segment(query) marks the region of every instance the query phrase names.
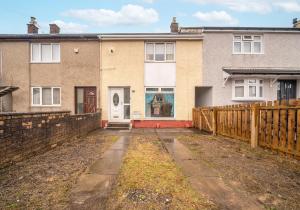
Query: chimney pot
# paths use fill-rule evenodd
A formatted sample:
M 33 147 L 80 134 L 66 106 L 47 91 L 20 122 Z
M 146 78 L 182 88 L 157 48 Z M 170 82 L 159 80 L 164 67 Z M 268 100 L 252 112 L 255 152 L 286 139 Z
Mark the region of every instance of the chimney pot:
M 178 33 L 179 29 L 178 31 L 179 28 L 179 25 L 176 21 L 176 17 L 173 17 L 170 27 L 171 31 L 171 33 Z
M 35 17 L 31 17 L 30 20 L 30 21 L 27 25 L 27 33 L 30 34 L 38 34 L 38 28 L 39 30 L 36 19 Z
M 293 27 L 296 28 L 300 28 L 300 20 L 299 20 L 296 18 L 294 18 L 293 21 Z
M 50 34 L 59 34 L 60 33 L 60 29 L 58 25 L 54 23 L 53 24 L 49 24 L 50 28 Z
M 293 24 L 297 23 L 298 19 L 296 18 L 293 19 Z

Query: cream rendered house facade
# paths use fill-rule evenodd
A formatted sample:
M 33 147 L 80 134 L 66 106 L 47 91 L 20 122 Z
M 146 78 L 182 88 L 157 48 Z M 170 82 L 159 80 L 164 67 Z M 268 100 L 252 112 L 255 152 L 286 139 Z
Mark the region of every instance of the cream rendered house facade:
M 192 109 L 195 104 L 195 87 L 200 85 L 202 64 L 202 40 L 203 38 L 201 34 L 187 34 L 168 33 L 164 34 L 107 34 L 99 36 L 101 53 L 100 73 L 100 102 L 102 110 L 103 127 L 109 122 L 132 122 L 133 127 L 187 127 L 191 126 L 192 114 Z

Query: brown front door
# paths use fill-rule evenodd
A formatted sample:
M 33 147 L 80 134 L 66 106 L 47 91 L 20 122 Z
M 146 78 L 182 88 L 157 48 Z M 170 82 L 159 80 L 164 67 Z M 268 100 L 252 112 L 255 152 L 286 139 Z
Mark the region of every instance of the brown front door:
M 96 91 L 96 87 L 75 87 L 75 110 L 76 114 L 87 113 L 92 113 L 96 112 L 97 102 L 96 98 L 97 93 Z

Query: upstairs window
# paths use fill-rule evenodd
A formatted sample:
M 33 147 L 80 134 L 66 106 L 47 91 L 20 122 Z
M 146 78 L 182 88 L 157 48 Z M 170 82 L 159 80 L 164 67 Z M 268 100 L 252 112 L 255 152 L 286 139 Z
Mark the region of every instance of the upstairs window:
M 235 35 L 233 39 L 233 53 L 236 54 L 261 54 L 263 53 L 262 48 L 262 36 L 258 35 Z
M 238 79 L 233 81 L 233 97 L 232 95 L 233 100 L 249 100 L 247 101 L 256 100 L 263 100 L 263 80 L 259 79 L 254 79 L 250 78 L 252 79 Z
M 55 43 L 32 43 L 31 46 L 31 62 L 34 63 L 56 63 L 60 62 L 60 45 Z
M 145 60 L 151 62 L 171 62 L 175 61 L 175 43 L 166 43 L 162 42 L 160 43 L 146 43 L 145 46 Z

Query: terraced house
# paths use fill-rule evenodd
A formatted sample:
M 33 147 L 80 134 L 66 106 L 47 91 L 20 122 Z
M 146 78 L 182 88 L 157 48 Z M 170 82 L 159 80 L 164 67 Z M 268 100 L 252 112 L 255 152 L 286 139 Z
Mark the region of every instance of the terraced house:
M 293 27 L 287 28 L 273 27 L 275 28 L 255 27 L 205 27 L 193 28 L 185 27 L 181 28 L 181 32 L 193 32 L 198 31 L 204 33 L 203 52 L 203 65 L 201 81 L 201 87 L 198 87 L 196 91 L 197 98 L 196 103 L 197 106 L 210 106 L 236 104 L 260 101 L 268 101 L 300 98 L 300 21 L 294 18 L 293 23 Z
M 135 127 L 191 127 L 192 111 L 193 106 L 222 105 L 255 101 L 298 98 L 300 94 L 300 22 L 294 19 L 294 27 L 287 28 L 209 27 L 180 27 L 174 18 L 170 27 L 170 33 L 146 33 L 84 34 L 60 34 L 58 25 L 50 24 L 50 34 L 40 34 L 34 17 L 28 25 L 28 33 L 20 35 L 0 35 L 1 89 L 0 94 L 1 111 L 29 112 L 69 110 L 73 113 L 88 113 L 102 110 L 102 126 L 106 127 L 114 123 L 130 123 Z
M 50 24 L 50 34 L 38 34 L 38 30 L 35 19 L 33 17 L 31 21 L 28 25 L 28 33 L 20 35 L 0 35 L 1 77 L 1 111 L 6 112 L 12 111 L 19 112 L 54 111 L 69 110 L 73 113 L 94 112 L 99 108 L 99 99 L 100 75 L 99 68 L 100 58 L 99 43 L 97 35 L 89 34 L 80 34 L 76 35 L 68 34 L 59 34 L 59 27 L 54 24 Z
M 203 37 L 201 33 L 178 33 L 178 24 L 174 18 L 170 33 L 118 34 L 60 34 L 58 25 L 50 24 L 50 34 L 40 34 L 34 17 L 28 25 L 28 34 L 20 35 L 1 35 L 1 77 L 2 111 L 11 111 L 22 112 L 70 110 L 74 113 L 89 113 L 102 109 L 102 125 L 107 126 L 109 122 L 132 122 L 133 127 L 186 127 L 191 126 L 192 112 L 195 100 L 195 87 L 200 85 L 202 66 L 202 41 Z

